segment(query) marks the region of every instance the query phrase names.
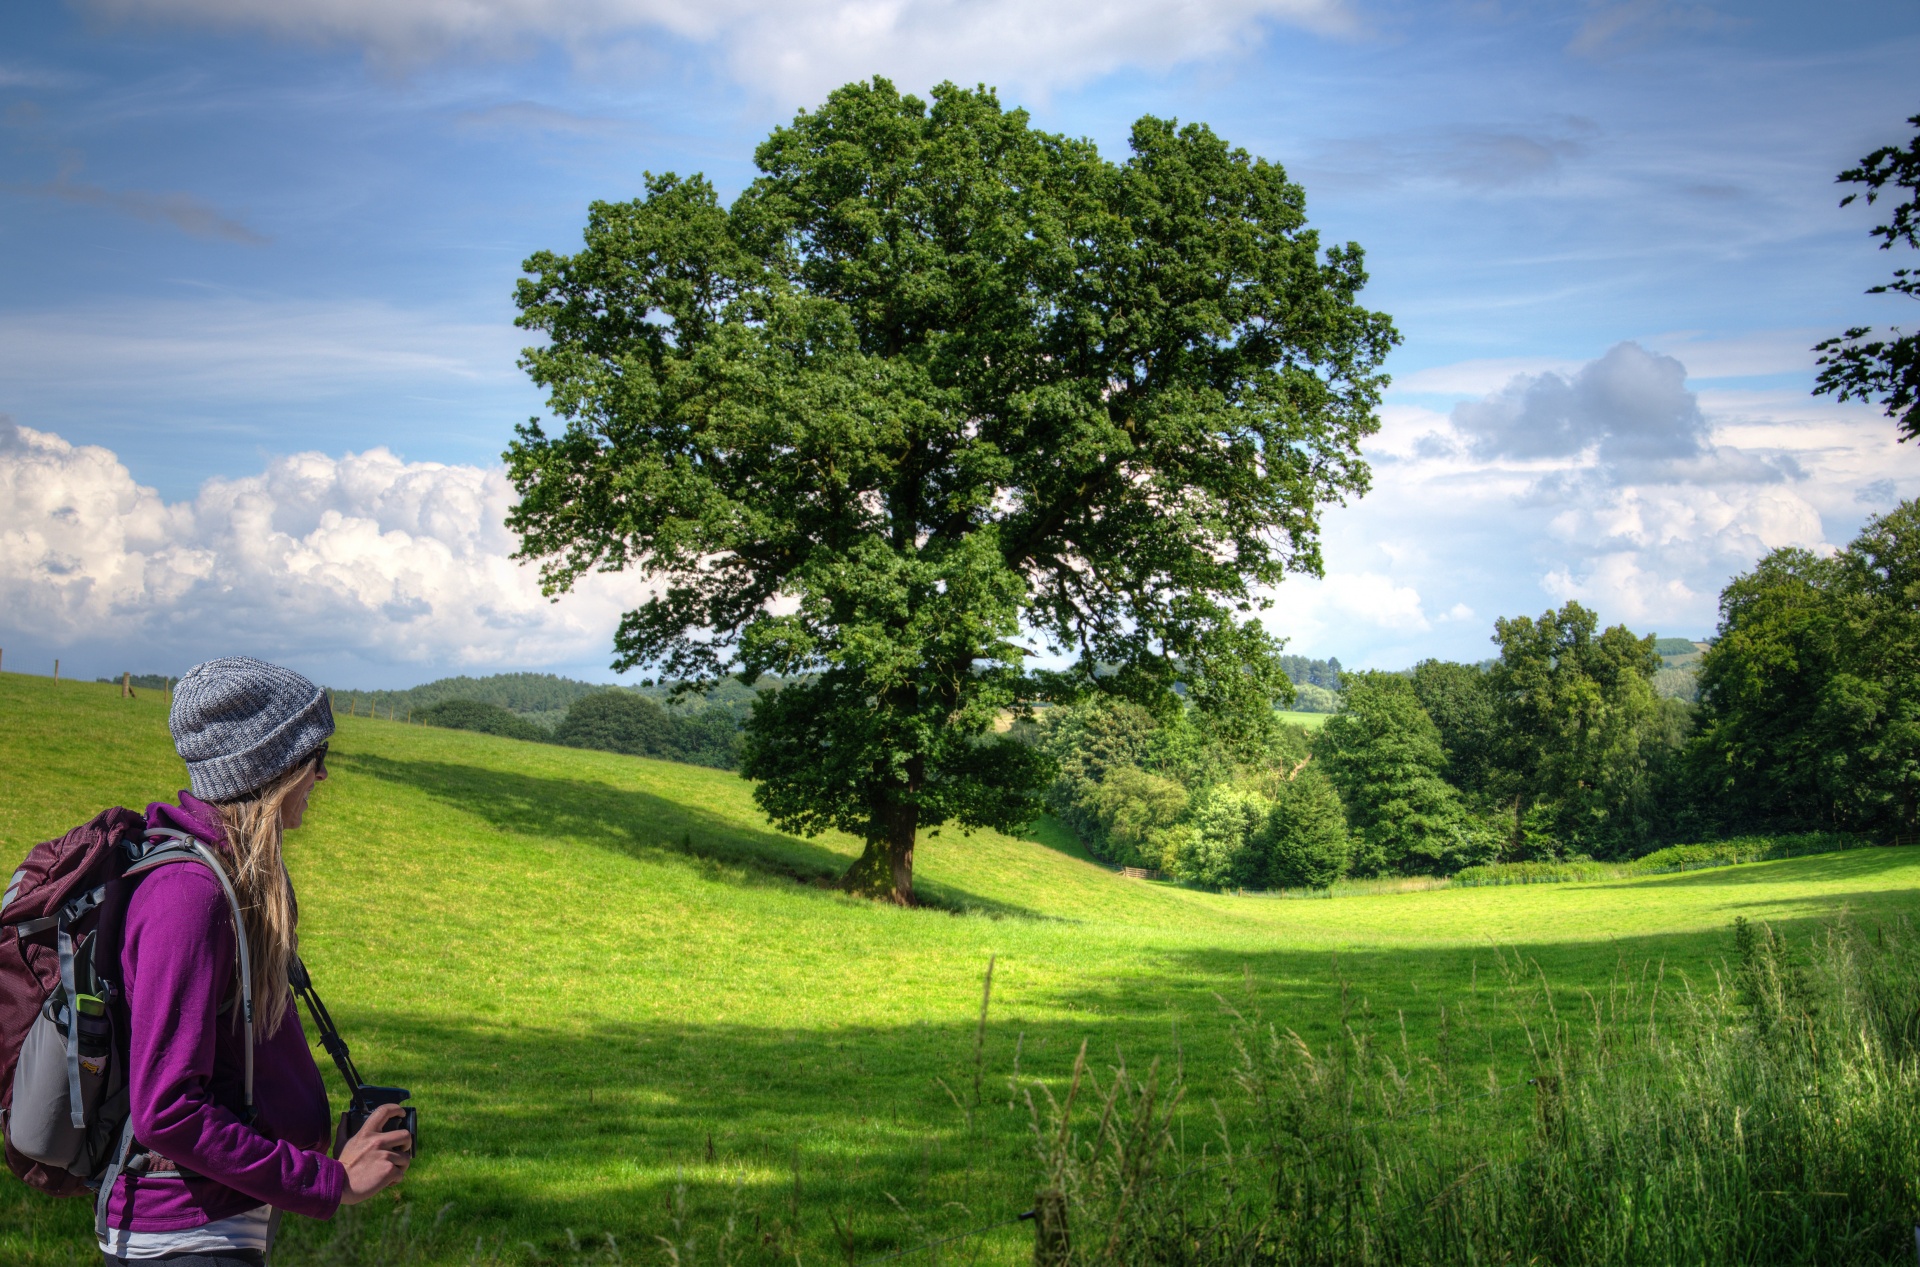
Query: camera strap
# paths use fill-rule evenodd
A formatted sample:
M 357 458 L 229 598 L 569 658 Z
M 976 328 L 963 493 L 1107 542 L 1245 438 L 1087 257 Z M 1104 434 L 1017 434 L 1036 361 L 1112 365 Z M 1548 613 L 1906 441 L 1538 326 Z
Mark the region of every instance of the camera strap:
M 319 1032 L 321 1044 L 336 1064 L 354 1102 L 359 1103 L 364 1082 L 352 1061 L 349 1049 L 320 998 L 302 961 L 297 956 L 290 963 L 290 982 L 298 996 L 305 1002 Z

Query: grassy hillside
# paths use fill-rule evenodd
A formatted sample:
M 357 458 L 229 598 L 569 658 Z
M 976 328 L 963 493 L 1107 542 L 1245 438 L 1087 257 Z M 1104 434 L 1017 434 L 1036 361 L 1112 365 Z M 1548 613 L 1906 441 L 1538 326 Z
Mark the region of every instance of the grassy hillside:
M 1021 838 L 944 830 L 919 847 L 922 890 L 944 910 L 899 911 L 848 900 L 819 886 L 856 852 L 850 838 L 794 839 L 769 830 L 740 778 L 717 771 L 361 718 L 341 718 L 328 780 L 288 850 L 302 909 L 302 950 L 370 1077 L 411 1086 L 421 1107 L 423 1155 L 403 1194 L 422 1222 L 449 1205 L 430 1260 L 467 1263 L 477 1235 L 501 1262 L 588 1262 L 567 1247 L 613 1235 L 633 1260 L 651 1252 L 683 1192 L 685 1227 L 717 1225 L 737 1203 L 743 1236 L 766 1258 L 854 1261 L 1026 1208 L 1033 1192 L 1025 1103 L 1009 1104 L 1009 1071 L 1060 1081 L 1085 1040 L 1097 1068 L 1180 1052 L 1198 1094 L 1225 1093 L 1227 1048 L 1219 995 L 1323 1042 L 1346 1024 L 1380 1027 L 1415 1055 L 1484 1018 L 1488 1040 L 1474 1057 L 1506 1082 L 1523 1072 L 1525 1041 L 1495 1034 L 1494 946 L 1522 949 L 1561 988 L 1598 987 L 1621 962 L 1706 978 L 1736 915 L 1782 924 L 1846 908 L 1869 915 L 1912 910 L 1920 849 L 1871 850 L 1648 879 L 1295 901 L 1213 895 L 1121 878 L 1088 861 L 1062 830 L 1044 822 Z M 184 781 L 156 695 L 123 702 L 112 687 L 0 674 L 0 865 L 106 805 L 167 796 Z M 38 1200 L 9 1180 L 0 1185 L 0 1262 L 81 1263 L 87 1209 Z M 295 1220 L 281 1263 L 307 1261 L 334 1231 Z M 1032 1237 L 1019 1225 L 985 1237 L 985 1261 L 1019 1261 Z M 972 1051 L 988 957 L 997 963 L 978 1079 Z M 396 1205 L 346 1221 L 367 1235 Z

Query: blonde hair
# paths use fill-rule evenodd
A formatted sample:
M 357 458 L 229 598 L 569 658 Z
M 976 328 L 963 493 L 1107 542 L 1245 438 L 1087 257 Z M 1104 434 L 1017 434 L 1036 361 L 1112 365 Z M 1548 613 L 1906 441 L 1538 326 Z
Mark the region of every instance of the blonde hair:
M 284 1021 L 292 995 L 290 972 L 297 948 L 295 905 L 283 855 L 280 815 L 284 803 L 318 763 L 311 759 L 301 762 L 249 796 L 217 805 L 225 831 L 229 876 L 239 900 L 250 957 L 256 1031 L 263 1037 L 272 1037 Z

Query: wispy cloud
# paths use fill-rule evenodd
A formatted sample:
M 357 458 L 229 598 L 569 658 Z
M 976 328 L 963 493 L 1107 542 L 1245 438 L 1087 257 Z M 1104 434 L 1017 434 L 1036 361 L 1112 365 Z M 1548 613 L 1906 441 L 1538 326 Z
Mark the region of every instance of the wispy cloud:
M 190 235 L 251 245 L 265 245 L 271 239 L 194 195 L 183 192 L 109 188 L 77 179 L 83 163 L 78 158 L 68 157 L 51 181 L 10 184 L 4 187 L 14 193 L 51 198 L 70 203 L 101 207 L 150 222 L 167 224 Z
M 84 81 L 80 77 L 59 69 L 10 63 L 0 63 L 0 89 L 50 89 L 68 87 Z
M 1597 4 L 1569 42 L 1568 51 L 1581 55 L 1599 56 L 1638 48 L 1673 33 L 1694 33 L 1730 29 L 1738 20 L 1708 5 L 1674 0 L 1619 0 Z
M 695 5 L 659 0 L 311 0 L 292 5 L 273 0 L 93 0 L 91 8 L 110 15 L 264 31 L 284 37 L 356 44 L 383 58 L 416 61 L 455 52 L 519 53 L 532 43 L 554 43 L 590 59 L 621 41 L 683 40 L 718 48 L 734 79 L 755 92 L 796 100 L 811 100 L 831 86 L 880 71 L 917 85 L 949 76 L 1041 92 L 1084 82 L 1125 66 L 1164 68 L 1240 50 L 1258 42 L 1270 23 L 1335 34 L 1357 30 L 1358 21 L 1344 0 L 1076 0 L 1040 6 L 1013 0 L 722 0 Z
M 39 396 L 62 382 L 113 392 L 239 402 L 321 398 L 358 390 L 427 390 L 474 383 L 519 387 L 524 381 L 514 364 L 526 336 L 503 320 L 496 324 L 451 319 L 444 314 L 372 301 L 314 302 L 257 299 L 213 293 L 175 300 L 146 300 L 0 313 L 0 389 Z
M 503 130 L 581 135 L 601 135 L 642 130 L 632 121 L 606 116 L 583 114 L 523 99 L 464 111 L 458 117 L 458 126 L 469 131 Z

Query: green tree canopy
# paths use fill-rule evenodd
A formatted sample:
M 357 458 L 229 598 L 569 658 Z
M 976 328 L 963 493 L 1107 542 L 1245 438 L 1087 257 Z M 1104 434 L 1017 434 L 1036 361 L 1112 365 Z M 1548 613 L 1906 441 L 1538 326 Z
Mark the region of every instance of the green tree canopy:
M 1330 719 L 1314 738 L 1315 761 L 1338 790 L 1357 843 L 1353 861 L 1356 873 L 1445 873 L 1484 859 L 1461 852 L 1471 843 L 1468 821 L 1456 790 L 1443 779 L 1446 759 L 1437 728 L 1422 707 L 1411 680 L 1396 673 L 1364 672 L 1345 675 L 1344 709 Z
M 1534 620 L 1527 617 L 1497 619 L 1495 636 L 1502 654 L 1488 676 L 1501 724 L 1501 766 L 1518 827 L 1550 851 L 1622 852 L 1649 835 L 1659 771 L 1679 742 L 1673 714 L 1655 694 L 1651 680 L 1661 664 L 1650 637 L 1638 637 L 1622 625 L 1597 632 L 1597 615 L 1573 601 Z
M 649 697 L 624 691 L 610 690 L 583 697 L 574 703 L 553 733 L 552 741 L 567 746 L 596 749 L 732 769 L 738 762 L 739 728 L 729 713 L 722 709 L 707 709 L 686 717 L 668 711 Z
M 1814 394 L 1833 394 L 1840 400 L 1877 400 L 1896 423 L 1902 441 L 1920 435 L 1920 333 L 1902 333 L 1897 327 L 1879 337 L 1871 326 L 1858 326 L 1817 345 L 1820 370 Z M 1886 251 L 1903 242 L 1908 249 L 1920 249 L 1920 135 L 1913 137 L 1904 149 L 1886 145 L 1865 156 L 1858 165 L 1839 174 L 1837 181 L 1864 186 L 1868 204 L 1876 202 L 1888 186 L 1906 192 L 1906 199 L 1895 207 L 1887 222 L 1870 230 Z M 1920 300 L 1920 269 L 1896 268 L 1889 282 L 1869 288 L 1868 294 L 1896 293 Z M 1920 133 L 1920 114 L 1907 120 Z M 1848 194 L 1840 206 L 1851 204 L 1859 194 Z
M 1828 560 L 1799 549 L 1779 549 L 1729 584 L 1722 595 L 1719 635 L 1701 666 L 1702 720 L 1691 750 L 1694 766 L 1731 826 L 1834 827 L 1908 833 L 1920 825 L 1920 505 L 1910 501 L 1871 521 L 1849 547 Z
M 640 199 L 592 205 L 581 252 L 531 256 L 519 289 L 520 325 L 547 335 L 522 361 L 567 427 L 556 437 L 529 423 L 506 456 L 521 499 L 509 521 L 556 594 L 589 570 L 635 570 L 656 595 L 621 621 L 615 661 L 689 679 L 773 671 L 796 679 L 758 704 L 748 725 L 743 769 L 775 823 L 805 833 L 838 826 L 866 840 L 847 887 L 911 903 L 915 833 L 938 822 L 1015 827 L 1033 814 L 1046 771 L 1034 747 L 993 737 L 996 716 L 1036 698 L 1099 689 L 1167 709 L 1180 682 L 1197 706 L 1259 730 L 1288 691 L 1274 645 L 1245 617 L 1257 587 L 1319 568 L 1319 507 L 1367 488 L 1359 442 L 1374 431 L 1392 323 L 1355 302 L 1366 276 L 1357 246 L 1322 248 L 1285 173 L 1196 125 L 1141 118 L 1124 162 L 1106 161 L 1091 143 L 1043 133 L 989 92 L 942 85 L 926 103 L 880 80 L 847 86 L 772 134 L 754 155 L 761 176 L 728 208 L 701 177 L 650 176 Z M 1079 658 L 1072 674 L 1028 673 L 1034 639 Z
M 1446 775 L 1452 784 L 1469 797 L 1483 799 L 1495 793 L 1499 780 L 1500 733 L 1491 678 L 1480 666 L 1431 659 L 1419 662 L 1411 674 L 1416 696 L 1436 727 L 1447 759 Z
M 549 732 L 499 705 L 467 699 L 450 699 L 427 707 L 418 714 L 417 720 L 428 725 L 467 730 L 531 741 L 544 741 L 550 738 Z
M 1310 764 L 1291 778 L 1277 785 L 1263 843 L 1267 885 L 1276 888 L 1326 888 L 1345 875 L 1351 862 L 1351 845 L 1344 809 L 1335 787 L 1324 771 Z

